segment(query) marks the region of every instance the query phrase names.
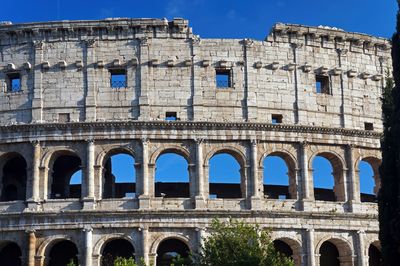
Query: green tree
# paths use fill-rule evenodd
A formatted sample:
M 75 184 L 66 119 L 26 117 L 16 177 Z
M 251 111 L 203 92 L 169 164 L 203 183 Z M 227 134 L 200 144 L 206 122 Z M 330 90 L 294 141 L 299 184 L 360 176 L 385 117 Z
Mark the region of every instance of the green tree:
M 293 265 L 293 261 L 276 251 L 269 235 L 269 231 L 261 228 L 257 225 L 252 225 L 239 221 L 230 219 L 228 222 L 222 222 L 218 220 L 213 220 L 211 228 L 211 232 L 210 236 L 206 238 L 199 252 L 192 254 L 193 264 L 200 266 L 243 266 L 247 265 L 274 266 L 289 266 Z
M 380 168 L 381 180 L 381 187 L 378 197 L 379 215 L 380 229 L 379 236 L 382 248 L 382 252 L 384 265 L 392 266 L 393 265 L 398 265 L 398 259 L 400 256 L 400 165 L 400 13 L 398 10 L 396 32 L 392 38 L 393 81 L 388 75 L 382 97 L 382 106 L 384 130 L 383 138 L 381 142 L 382 152 L 382 164 Z M 400 10 L 400 0 L 397 0 L 398 4 Z
M 121 257 L 117 257 L 114 261 L 114 266 L 145 266 L 144 260 L 142 257 L 139 262 L 140 263 L 136 263 L 134 258 L 133 257 L 127 258 Z

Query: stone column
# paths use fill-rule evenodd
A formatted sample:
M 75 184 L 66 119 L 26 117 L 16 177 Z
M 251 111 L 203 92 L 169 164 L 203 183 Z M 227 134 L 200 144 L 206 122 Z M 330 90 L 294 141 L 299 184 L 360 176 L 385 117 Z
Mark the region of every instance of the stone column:
M 140 40 L 140 53 L 139 62 L 138 66 L 140 67 L 140 89 L 139 104 L 138 102 L 139 108 L 139 120 L 148 120 L 150 116 L 150 101 L 148 95 L 148 79 L 151 74 L 150 72 L 150 68 L 148 63 L 150 59 L 149 56 L 150 45 L 149 38 L 144 35 Z
M 40 165 L 41 149 L 39 141 L 34 141 L 32 143 L 33 147 L 33 151 L 32 172 L 32 198 L 31 196 L 32 201 L 37 202 L 39 201 L 39 188 L 40 180 L 39 169 Z
M 348 178 L 348 199 L 351 205 L 351 207 L 354 203 L 358 203 L 360 202 L 359 183 L 357 179 L 356 170 L 355 172 L 354 165 L 354 145 L 347 145 L 346 148 L 346 154 L 348 165 L 348 172 L 347 170 Z
M 367 260 L 364 258 L 366 258 L 364 242 L 365 236 L 365 232 L 361 230 L 357 232 L 357 257 L 358 265 L 360 266 L 364 266 L 368 265 L 366 263 Z
M 28 258 L 27 259 L 27 265 L 30 266 L 35 266 L 35 262 L 36 244 L 36 239 L 35 230 L 33 229 L 25 231 L 28 233 L 28 247 L 27 254 Z
M 195 229 L 197 233 L 197 247 L 199 251 L 202 246 L 204 242 L 205 234 L 205 228 L 197 228 Z
M 139 208 L 143 209 L 148 209 L 150 206 L 149 184 L 149 163 L 148 146 L 149 142 L 148 139 L 144 138 L 143 140 L 142 138 L 142 180 L 141 182 L 142 186 L 141 190 L 141 194 L 139 197 Z
M 87 227 L 83 229 L 83 230 L 85 234 L 85 263 L 84 265 L 88 266 L 92 266 L 92 255 L 93 250 L 92 241 L 92 234 L 93 230 L 91 227 Z
M 146 265 L 150 265 L 149 250 L 149 231 L 147 227 L 142 227 L 138 229 L 142 232 L 142 254 L 145 264 Z
M 89 139 L 88 141 L 87 139 L 87 163 L 86 167 L 87 173 L 86 171 L 87 179 L 87 198 L 90 199 L 94 199 L 94 170 L 95 152 L 94 141 L 93 139 Z
M 257 140 L 252 138 L 251 142 L 251 146 L 250 150 L 251 152 L 250 161 L 251 159 L 250 166 L 250 172 L 251 178 L 250 178 L 252 186 L 251 187 L 251 209 L 260 209 L 261 207 L 260 186 L 260 181 L 258 175 L 258 151 Z
M 315 260 L 314 243 L 314 229 L 310 228 L 312 229 L 307 229 L 306 234 L 307 247 L 308 261 L 307 265 L 310 266 L 315 266 Z
M 203 208 L 205 207 L 205 202 L 206 196 L 204 190 L 205 182 L 204 182 L 203 151 L 203 139 L 197 139 L 195 140 L 196 144 L 196 178 L 197 184 L 196 188 L 195 205 L 196 209 Z
M 87 91 L 85 99 L 85 121 L 89 122 L 96 121 L 96 71 L 94 67 L 96 58 L 95 49 L 96 43 L 96 39 L 89 39 L 84 41 L 84 49 L 83 53 L 84 67 L 85 65 L 83 72 L 84 80 L 86 80 L 85 87 L 86 91 Z
M 308 156 L 307 151 L 308 143 L 305 141 L 300 143 L 299 148 L 300 146 L 300 160 L 302 172 L 302 177 L 301 181 L 302 191 L 301 198 L 300 198 L 303 202 L 304 204 L 304 201 L 311 201 L 313 198 L 313 193 L 311 193 L 311 188 L 312 190 L 311 183 L 312 183 L 309 174 Z

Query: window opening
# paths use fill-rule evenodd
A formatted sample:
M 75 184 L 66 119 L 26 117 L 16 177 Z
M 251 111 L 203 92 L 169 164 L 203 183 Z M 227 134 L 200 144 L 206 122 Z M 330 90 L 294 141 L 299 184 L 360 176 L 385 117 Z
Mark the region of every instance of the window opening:
M 373 123 L 371 123 L 365 122 L 364 125 L 365 130 L 370 130 L 370 131 L 374 130 L 374 128 Z
M 329 78 L 330 77 L 326 76 L 317 75 L 316 78 L 316 92 L 319 93 L 324 94 L 328 94 L 330 93 L 329 82 Z
M 178 120 L 177 116 L 177 112 L 166 112 L 165 119 L 167 121 L 176 121 Z
M 230 70 L 222 69 L 217 69 L 216 72 L 216 82 L 217 88 L 227 88 L 232 87 L 231 80 L 231 72 Z
M 17 92 L 21 91 L 21 83 L 20 74 L 18 73 L 9 73 L 11 74 L 7 74 L 7 92 Z
M 272 114 L 272 124 L 278 124 L 282 123 L 283 117 L 281 114 Z
M 110 72 L 111 76 L 110 80 L 110 84 L 111 88 L 125 88 L 127 87 L 127 83 L 126 70 L 124 69 L 111 69 Z

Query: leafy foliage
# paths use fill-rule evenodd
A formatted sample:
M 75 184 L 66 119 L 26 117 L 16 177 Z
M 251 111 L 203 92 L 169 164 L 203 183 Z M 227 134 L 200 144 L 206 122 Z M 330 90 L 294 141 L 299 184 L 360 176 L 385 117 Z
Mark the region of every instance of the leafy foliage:
M 145 264 L 143 258 L 141 259 L 139 263 L 136 263 L 134 258 L 133 257 L 127 258 L 121 257 L 117 257 L 114 262 L 114 266 L 145 266 Z
M 276 251 L 267 230 L 261 228 L 257 225 L 253 226 L 240 221 L 230 219 L 228 222 L 222 222 L 218 220 L 213 220 L 211 228 L 211 235 L 205 239 L 203 244 L 199 252 L 192 255 L 193 263 L 195 265 L 201 266 L 205 265 L 210 266 L 243 266 L 247 265 L 274 266 L 293 266 L 293 261 Z
M 382 164 L 380 168 L 381 180 L 381 188 L 378 195 L 380 231 L 379 236 L 382 248 L 382 252 L 384 265 L 392 266 L 393 265 L 398 265 L 398 259 L 400 256 L 400 136 L 400 42 L 400 11 L 397 14 L 397 32 L 393 35 L 392 40 L 393 80 L 387 75 L 385 88 L 383 92 L 382 105 L 384 128 L 384 135 L 381 142 L 382 150 Z M 400 0 L 397 1 L 400 9 Z

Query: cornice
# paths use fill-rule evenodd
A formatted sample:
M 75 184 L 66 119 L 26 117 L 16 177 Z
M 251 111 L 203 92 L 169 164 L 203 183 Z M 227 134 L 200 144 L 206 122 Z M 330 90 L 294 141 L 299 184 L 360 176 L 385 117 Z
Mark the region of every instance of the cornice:
M 312 126 L 298 125 L 273 124 L 265 123 L 239 122 L 212 122 L 190 121 L 111 121 L 109 122 L 82 122 L 60 123 L 43 123 L 27 124 L 0 126 L 0 134 L 5 134 L 17 132 L 28 131 L 33 132 L 57 130 L 63 130 L 68 131 L 77 129 L 90 131 L 95 130 L 103 130 L 111 127 L 115 127 L 136 130 L 157 130 L 161 129 L 166 130 L 236 130 L 261 131 L 267 131 L 322 134 L 348 136 L 372 138 L 378 139 L 382 137 L 382 133 L 380 132 L 341 128 L 336 128 Z

